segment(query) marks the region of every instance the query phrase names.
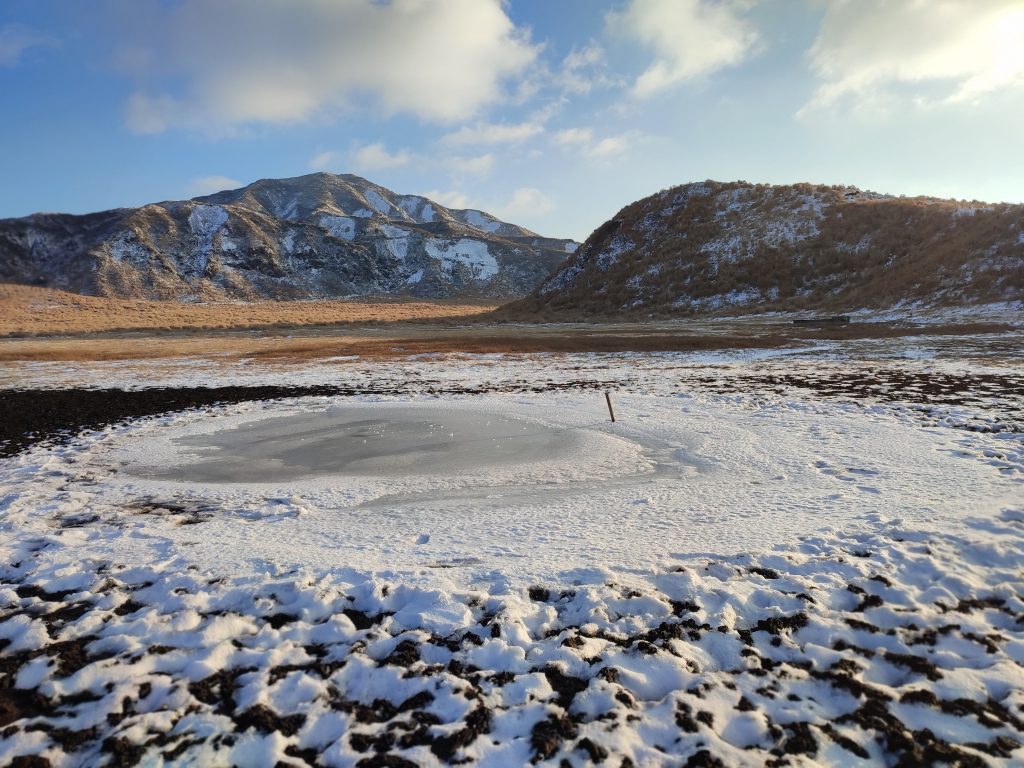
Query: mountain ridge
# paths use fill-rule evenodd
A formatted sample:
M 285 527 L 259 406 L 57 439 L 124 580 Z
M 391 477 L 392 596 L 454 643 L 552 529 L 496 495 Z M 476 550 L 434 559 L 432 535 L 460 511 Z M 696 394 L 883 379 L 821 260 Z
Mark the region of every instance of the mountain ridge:
M 423 196 L 399 194 L 356 175 L 320 173 L 282 179 L 262 179 L 242 187 L 180 201 L 168 201 L 81 215 L 45 213 L 0 221 L 0 280 L 46 286 L 86 294 L 132 298 L 193 299 L 333 298 L 369 295 L 406 295 L 419 298 L 508 298 L 527 294 L 578 244 L 568 239 L 547 238 L 476 209 L 450 209 Z
M 1024 297 L 1024 205 L 959 201 L 925 197 L 897 197 L 840 185 L 774 185 L 708 181 L 679 185 L 629 204 L 593 232 L 531 295 L 507 306 L 508 316 L 615 316 L 654 317 L 782 311 L 842 311 L 910 306 L 949 306 L 1021 301 Z

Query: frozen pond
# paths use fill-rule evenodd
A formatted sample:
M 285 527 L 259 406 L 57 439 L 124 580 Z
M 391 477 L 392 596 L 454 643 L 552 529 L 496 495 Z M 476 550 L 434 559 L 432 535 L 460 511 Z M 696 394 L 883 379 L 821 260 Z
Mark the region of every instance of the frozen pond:
M 131 474 L 154 479 L 211 483 L 277 482 L 331 475 L 357 475 L 363 477 L 391 477 L 415 474 L 451 474 L 490 467 L 550 460 L 566 456 L 581 443 L 577 430 L 468 408 L 443 408 L 427 406 L 397 406 L 381 403 L 372 405 L 333 407 L 319 413 L 303 413 L 248 421 L 220 431 L 176 437 L 171 442 L 180 452 L 177 462 L 162 466 L 143 465 L 130 468 Z

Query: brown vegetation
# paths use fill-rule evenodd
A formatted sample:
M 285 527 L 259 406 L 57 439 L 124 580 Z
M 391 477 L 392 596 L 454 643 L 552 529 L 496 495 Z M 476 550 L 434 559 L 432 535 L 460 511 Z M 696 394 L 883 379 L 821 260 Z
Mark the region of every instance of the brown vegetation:
M 726 349 L 750 349 L 795 346 L 813 341 L 895 337 L 913 335 L 970 335 L 1005 332 L 1014 328 L 1004 324 L 901 325 L 886 323 L 857 323 L 835 327 L 806 327 L 780 322 L 736 321 L 677 324 L 565 325 L 512 325 L 417 323 L 390 326 L 382 330 L 350 327 L 341 331 L 322 327 L 275 333 L 260 331 L 205 331 L 84 335 L 76 338 L 19 338 L 0 340 L 0 363 L 15 361 L 59 361 L 138 360 L 177 357 L 215 358 L 226 363 L 243 359 L 272 362 L 398 358 L 432 354 L 516 354 L 593 352 L 687 352 Z
M 708 182 L 677 187 L 631 204 L 595 232 L 543 287 L 503 311 L 504 317 L 656 317 L 800 310 L 829 311 L 890 307 L 903 302 L 934 306 L 954 306 L 1024 299 L 1024 206 L 917 198 L 894 198 L 838 187 L 803 184 L 783 186 Z
M 447 318 L 468 318 L 494 309 L 495 303 L 444 301 L 421 301 L 390 299 L 311 301 L 265 301 L 250 303 L 231 302 L 196 304 L 167 301 L 120 299 L 85 296 L 51 289 L 0 283 L 0 336 L 57 335 L 136 330 L 283 328 L 304 326 L 412 321 L 435 321 Z

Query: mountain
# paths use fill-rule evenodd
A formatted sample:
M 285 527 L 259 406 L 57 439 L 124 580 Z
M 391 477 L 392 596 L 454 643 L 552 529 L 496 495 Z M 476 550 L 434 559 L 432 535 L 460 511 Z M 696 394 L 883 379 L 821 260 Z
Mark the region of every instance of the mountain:
M 529 294 L 578 244 L 570 240 L 547 238 L 478 210 L 449 209 L 421 196 L 397 194 L 357 176 L 320 173 L 294 178 L 258 181 L 246 187 L 185 201 L 167 202 L 85 215 L 41 214 L 0 221 L 0 281 L 39 285 L 92 295 L 140 298 L 197 299 L 317 298 L 362 295 L 407 295 L 424 298 L 511 297 Z
M 835 311 L 902 306 L 956 306 L 1024 300 L 1024 206 L 888 196 L 847 187 L 801 184 L 786 186 L 706 181 L 675 187 L 629 205 L 597 229 L 532 295 L 507 307 L 510 316 L 548 314 L 661 316 L 789 310 Z

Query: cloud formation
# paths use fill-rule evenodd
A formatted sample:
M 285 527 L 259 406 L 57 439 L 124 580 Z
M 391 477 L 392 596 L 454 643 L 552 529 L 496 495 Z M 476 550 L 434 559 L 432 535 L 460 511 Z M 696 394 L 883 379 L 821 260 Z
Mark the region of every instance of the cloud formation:
M 752 3 L 737 0 L 631 0 L 623 11 L 608 13 L 607 24 L 610 29 L 642 44 L 654 54 L 654 62 L 635 80 L 633 94 L 643 97 L 736 64 L 748 56 L 758 39 L 755 28 L 741 13 Z
M 142 133 L 157 133 L 175 126 L 278 124 L 306 121 L 327 113 L 368 106 L 387 114 L 408 113 L 425 120 L 443 122 L 467 119 L 501 97 L 505 82 L 525 71 L 539 51 L 508 18 L 501 0 L 392 0 L 386 3 L 369 0 L 264 0 L 255 3 L 248 0 L 182 0 L 171 5 L 155 0 L 116 0 L 134 44 L 121 50 L 116 58 L 123 72 L 139 83 L 128 104 L 128 126 Z
M 563 146 L 580 145 L 585 145 L 590 143 L 593 138 L 593 131 L 589 128 L 584 127 L 580 128 L 569 128 L 556 132 L 553 137 L 555 143 Z
M 808 54 L 812 68 L 822 82 L 808 108 L 830 106 L 845 97 L 868 100 L 889 86 L 906 85 L 941 93 L 940 98 L 947 101 L 968 101 L 1002 88 L 1024 85 L 1024 5 L 1018 0 L 943 0 L 939 3 L 910 0 L 833 0 L 827 9 L 819 34 Z
M 505 204 L 495 207 L 491 212 L 506 221 L 514 221 L 525 216 L 534 216 L 547 213 L 554 209 L 553 201 L 536 188 L 523 187 L 515 190 L 511 199 Z
M 30 48 L 38 46 L 54 45 L 55 41 L 51 37 L 38 33 L 19 24 L 7 24 L 0 27 L 0 66 L 12 66 L 18 63 L 23 53 Z
M 221 191 L 235 189 L 242 187 L 243 183 L 236 179 L 220 175 L 212 175 L 193 179 L 189 186 L 189 190 L 192 195 L 201 196 L 215 193 Z
M 369 171 L 401 167 L 409 164 L 413 156 L 407 151 L 390 152 L 383 144 L 379 142 L 360 147 L 352 153 L 353 166 L 359 171 Z
M 472 126 L 465 126 L 456 131 L 442 137 L 441 143 L 448 146 L 491 145 L 517 143 L 542 133 L 544 129 L 540 123 L 527 121 L 520 123 L 511 124 L 505 123 L 478 123 Z
M 422 194 L 422 196 L 451 209 L 464 209 L 471 206 L 467 197 L 464 193 L 454 190 L 450 191 L 432 190 Z

